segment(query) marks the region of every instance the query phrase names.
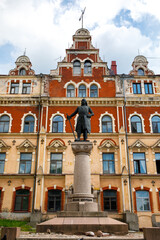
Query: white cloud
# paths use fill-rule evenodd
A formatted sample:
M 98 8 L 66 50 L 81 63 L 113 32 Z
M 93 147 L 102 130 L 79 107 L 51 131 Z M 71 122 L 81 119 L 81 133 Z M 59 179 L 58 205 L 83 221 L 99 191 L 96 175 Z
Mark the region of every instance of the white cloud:
M 71 1 L 66 5 L 64 0 L 62 5 L 62 0 L 0 0 L 0 47 L 7 43 L 14 45 L 11 55 L 14 62 L 2 63 L 3 59 L 1 59 L 0 74 L 8 73 L 10 69 L 6 67 L 14 66 L 15 61 L 18 56 L 23 54 L 25 48 L 27 48 L 27 55 L 30 59 L 37 74 L 38 72 L 49 73 L 50 69 L 55 68 L 57 63 L 56 59 L 65 56 L 65 50 L 72 42 L 72 36 L 81 25 L 79 18 L 81 14 L 81 10 L 86 6 L 86 11 L 84 17 L 84 27 L 91 29 L 91 33 L 94 43 L 97 43 L 100 50 L 101 57 L 105 56 L 105 59 L 110 67 L 110 60 L 117 60 L 119 73 L 123 72 L 127 73 L 131 68 L 131 64 L 139 49 L 144 56 L 159 57 L 160 55 L 160 46 L 155 44 L 154 39 L 151 39 L 142 35 L 141 31 L 137 29 L 128 22 L 123 20 L 123 26 L 119 28 L 114 25 L 113 20 L 122 9 L 128 9 L 133 20 L 140 21 L 141 17 L 146 14 L 150 14 L 160 20 L 160 16 L 158 12 L 158 0 L 111 0 L 101 0 L 97 1 L 93 0 L 83 0 Z M 158 73 L 160 68 L 158 61 L 152 61 L 151 67 Z

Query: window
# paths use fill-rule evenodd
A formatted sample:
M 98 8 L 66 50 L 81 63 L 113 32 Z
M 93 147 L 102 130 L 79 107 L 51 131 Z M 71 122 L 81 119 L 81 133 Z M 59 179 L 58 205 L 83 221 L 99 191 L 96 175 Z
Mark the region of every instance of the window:
M 138 75 L 140 76 L 144 76 L 144 70 L 141 68 L 139 68 L 138 71 Z
M 34 132 L 34 124 L 35 120 L 33 116 L 31 115 L 29 115 L 25 117 L 24 122 L 24 132 L 26 133 L 30 133 Z
M 61 209 L 61 190 L 49 190 L 48 193 L 48 205 L 47 210 L 51 212 L 53 212 L 60 211 Z
M 76 60 L 75 62 L 74 60 L 73 67 L 73 75 L 80 75 L 81 73 L 81 65 L 80 61 Z
M 142 125 L 141 118 L 138 116 L 135 116 L 131 117 L 131 132 L 134 133 L 142 133 Z
M 69 86 L 68 84 L 67 91 L 67 97 L 75 97 L 75 88 L 71 83 Z
M 94 83 L 92 86 L 91 84 L 90 91 L 90 97 L 98 97 L 98 88 Z
M 160 117 L 158 116 L 153 116 L 152 119 L 152 127 L 153 133 L 160 133 Z
M 10 93 L 13 94 L 18 94 L 19 92 L 19 83 L 11 83 L 11 88 Z
M 114 157 L 114 153 L 103 153 L 103 173 L 106 174 L 110 174 L 115 173 L 115 164 Z
M 31 84 L 29 83 L 23 83 L 22 93 L 25 94 L 30 94 L 31 88 Z
M 102 119 L 102 133 L 111 133 L 112 131 L 112 120 L 110 116 L 103 116 Z
M 84 64 L 84 74 L 92 74 L 92 65 L 90 61 L 88 60 L 86 60 Z
M 79 92 L 78 97 L 85 98 L 86 96 L 86 86 L 83 84 L 82 83 L 79 87 Z
M 134 170 L 135 174 L 144 174 L 148 173 L 146 171 L 146 166 L 145 153 L 133 153 L 134 166 Z
M 5 163 L 6 153 L 0 153 L 0 174 L 4 173 L 4 167 Z
M 136 94 L 141 94 L 141 84 L 139 83 L 133 83 L 133 93 Z
M 61 174 L 62 172 L 62 153 L 51 153 L 50 168 L 50 173 L 57 174 Z
M 29 207 L 29 194 L 30 194 L 29 190 L 23 189 L 18 190 L 16 191 L 15 204 L 14 211 L 20 211 L 27 212 Z
M 52 132 L 56 133 L 63 132 L 63 120 L 62 116 L 58 115 L 56 115 L 53 119 L 52 128 Z
M 104 190 L 103 193 L 104 209 L 104 211 L 116 211 L 117 209 L 117 191 L 115 190 Z
M 31 173 L 31 169 L 32 157 L 32 153 L 21 153 L 20 156 L 20 162 L 19 173 L 22 174 L 27 174 Z
M 150 210 L 150 206 L 149 193 L 148 191 L 144 191 L 140 190 L 141 191 L 136 191 L 136 197 L 137 211 L 148 211 Z
M 145 90 L 145 94 L 153 94 L 153 92 L 152 83 L 144 83 Z
M 155 153 L 156 166 L 157 170 L 157 174 L 160 174 L 160 153 Z
M 9 132 L 9 124 L 10 120 L 9 116 L 5 115 L 2 115 L 0 118 L 0 131 L 1 133 L 5 133 Z
M 21 68 L 19 72 L 19 75 L 23 76 L 26 75 L 26 70 L 23 68 Z

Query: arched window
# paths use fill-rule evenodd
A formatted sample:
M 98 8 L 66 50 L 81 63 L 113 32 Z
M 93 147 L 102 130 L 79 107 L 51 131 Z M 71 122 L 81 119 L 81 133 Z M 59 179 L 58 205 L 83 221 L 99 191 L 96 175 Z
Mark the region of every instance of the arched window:
M 137 211 L 150 211 L 150 202 L 149 193 L 148 191 L 144 191 L 140 190 L 141 191 L 136 191 L 136 201 Z
M 2 115 L 0 118 L 0 131 L 1 133 L 5 133 L 9 132 L 9 124 L 10 120 L 9 116 L 5 115 Z
M 140 117 L 138 116 L 135 116 L 131 117 L 131 132 L 134 133 L 142 133 L 142 122 Z
M 21 189 L 16 191 L 15 202 L 14 211 L 24 212 L 28 212 L 29 208 L 29 199 L 30 191 L 26 189 Z
M 23 76 L 26 75 L 26 70 L 23 68 L 22 67 L 19 71 L 19 75 Z
M 75 87 L 71 84 L 67 86 L 67 97 L 75 97 Z
M 117 209 L 117 191 L 115 190 L 104 190 L 103 193 L 104 209 L 104 211 L 116 211 Z
M 33 116 L 31 115 L 29 115 L 25 117 L 24 122 L 24 131 L 22 132 L 29 133 L 35 132 L 34 131 L 34 126 L 35 120 Z
M 61 190 L 56 189 L 54 190 L 48 190 L 48 205 L 47 209 L 50 213 L 51 212 L 61 211 Z
M 160 117 L 158 116 L 153 116 L 152 119 L 152 125 L 153 133 L 160 133 Z
M 144 70 L 141 68 L 139 68 L 138 71 L 138 75 L 140 76 L 144 76 Z
M 82 83 L 79 87 L 78 97 L 85 98 L 86 96 L 86 86 L 83 84 Z
M 98 89 L 97 85 L 93 84 L 92 84 L 90 88 L 90 97 L 98 97 Z
M 92 65 L 90 61 L 88 60 L 86 60 L 84 64 L 84 74 L 91 74 L 92 72 Z
M 63 117 L 59 115 L 57 115 L 53 118 L 52 125 L 52 132 L 56 133 L 63 132 Z
M 76 60 L 73 62 L 73 75 L 80 75 L 81 73 L 81 65 L 80 61 Z
M 112 131 L 112 120 L 110 116 L 104 116 L 102 119 L 102 133 L 111 133 Z

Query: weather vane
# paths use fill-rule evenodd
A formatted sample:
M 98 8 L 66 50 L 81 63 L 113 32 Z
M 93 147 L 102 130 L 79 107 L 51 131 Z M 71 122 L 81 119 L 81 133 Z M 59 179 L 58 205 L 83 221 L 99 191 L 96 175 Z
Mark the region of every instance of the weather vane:
M 81 10 L 82 13 L 79 19 L 80 22 L 82 19 L 82 29 L 83 27 L 83 16 L 86 8 L 85 6 L 84 10 Z

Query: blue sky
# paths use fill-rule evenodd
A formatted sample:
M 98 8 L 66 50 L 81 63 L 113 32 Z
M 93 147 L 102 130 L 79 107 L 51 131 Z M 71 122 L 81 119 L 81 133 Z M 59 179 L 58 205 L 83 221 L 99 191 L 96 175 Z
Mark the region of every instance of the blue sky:
M 160 74 L 160 13 L 159 15 L 160 4 L 159 0 L 94 0 L 13 0 L 0 0 L 0 74 L 8 74 L 9 70 L 15 67 L 15 62 L 18 56 L 22 55 L 26 47 L 26 54 L 30 59 L 32 63 L 32 68 L 38 73 L 49 73 L 51 69 L 55 69 L 57 65 L 57 58 L 65 58 L 65 49 L 72 45 L 72 36 L 81 25 L 79 18 L 81 14 L 81 10 L 86 7 L 84 18 L 84 27 L 90 31 L 92 38 L 93 45 L 100 49 L 100 55 L 103 61 L 107 61 L 109 68 L 112 60 L 116 60 L 118 67 L 118 73 L 129 73 L 134 57 L 140 53 L 148 58 L 149 66 L 156 74 Z

